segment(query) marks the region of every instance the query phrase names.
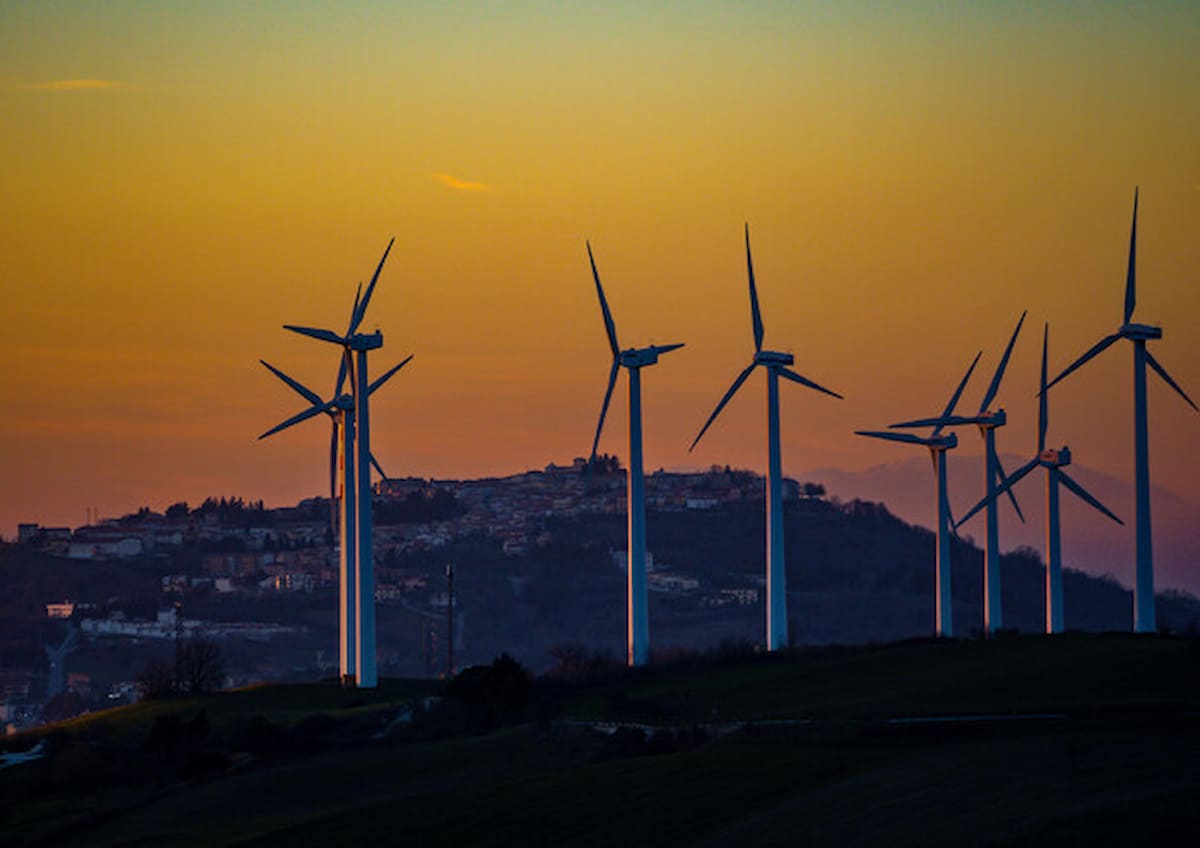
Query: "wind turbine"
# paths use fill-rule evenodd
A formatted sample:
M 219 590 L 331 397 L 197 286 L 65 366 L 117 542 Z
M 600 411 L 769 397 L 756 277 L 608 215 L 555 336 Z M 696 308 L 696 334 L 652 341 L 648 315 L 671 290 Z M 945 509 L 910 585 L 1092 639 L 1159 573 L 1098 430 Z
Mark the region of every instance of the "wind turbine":
M 47 679 L 47 701 L 65 691 L 66 682 L 65 657 L 77 650 L 77 631 L 74 626 L 68 623 L 67 632 L 62 642 L 57 647 L 48 644 L 44 646 L 48 664 Z
M 995 445 L 995 430 L 1007 423 L 1006 413 L 1003 408 L 991 412 L 990 406 L 998 391 L 1011 354 L 1027 313 L 1023 312 L 1016 326 L 975 416 L 967 417 L 948 415 L 939 418 L 905 422 L 889 425 L 894 428 L 977 425 L 985 443 L 986 541 L 985 556 L 983 614 L 985 634 L 991 635 L 1002 627 L 1002 616 L 1000 557 L 996 489 L 1006 480 Z M 1019 518 L 1024 522 L 1024 517 L 1013 493 L 1009 490 L 1008 495 Z
M 947 452 L 958 445 L 957 434 L 942 435 L 944 424 L 935 425 L 929 436 L 924 438 L 912 434 L 889 431 L 856 431 L 857 435 L 886 440 L 922 445 L 929 448 L 936 480 L 936 535 L 937 543 L 935 555 L 935 634 L 940 637 L 953 638 L 951 559 L 950 535 L 954 528 L 947 492 Z M 975 357 L 950 399 L 941 417 L 946 418 L 952 415 L 955 407 L 980 357 L 981 351 Z
M 629 463 L 627 483 L 628 536 L 627 571 L 627 661 L 630 666 L 644 666 L 649 660 L 648 618 L 647 605 L 644 482 L 643 471 L 640 372 L 642 368 L 655 364 L 659 356 L 682 347 L 682 343 L 621 350 L 618 343 L 615 324 L 607 303 L 589 243 L 587 249 L 608 339 L 613 357 L 606 391 L 595 435 L 589 463 L 594 461 L 607 411 L 617 378 L 619 368 L 624 367 L 628 371 L 629 391 Z
M 1150 507 L 1150 486 L 1148 462 L 1148 428 L 1146 382 L 1146 365 L 1151 368 L 1196 411 L 1197 406 L 1146 348 L 1146 341 L 1161 339 L 1163 334 L 1160 327 L 1131 322 L 1136 303 L 1135 263 L 1137 228 L 1138 191 L 1135 187 L 1135 194 L 1128 261 L 1123 324 L 1113 333 L 1103 338 L 1051 381 L 1045 388 L 1051 388 L 1085 363 L 1122 338 L 1131 340 L 1134 351 L 1134 416 L 1136 575 L 1134 594 L 1134 630 L 1139 633 L 1156 632 L 1156 625 Z
M 1059 498 L 1059 483 L 1063 485 L 1087 503 L 1120 525 L 1124 523 L 1062 469 L 1071 463 L 1071 452 L 1067 446 L 1057 449 L 1047 449 L 1045 445 L 1048 422 L 1047 368 L 1048 324 L 1045 325 L 1040 382 L 1037 454 L 1003 482 L 995 493 L 984 498 L 959 520 L 960 526 L 986 505 L 988 501 L 1007 491 L 1039 465 L 1046 469 L 1046 544 L 1047 552 L 1045 633 L 1062 633 L 1064 626 L 1061 563 L 1061 544 Z
M 350 378 L 353 417 L 344 416 L 343 420 L 353 424 L 344 428 L 347 434 L 343 438 L 343 466 L 349 466 L 346 457 L 353 455 L 354 467 L 360 471 L 352 482 L 347 478 L 345 500 L 350 498 L 350 489 L 355 488 L 353 517 L 355 528 L 357 578 L 354 595 L 355 615 L 358 637 L 354 675 L 357 686 L 370 689 L 377 685 L 375 637 L 373 537 L 372 527 L 370 474 L 361 472 L 371 463 L 370 441 L 368 352 L 382 346 L 383 338 L 379 330 L 369 334 L 358 332 L 384 264 L 394 242 L 393 238 L 385 249 L 364 295 L 356 298 L 347 332 L 343 336 L 329 330 L 284 324 L 285 329 L 342 347 L 343 358 L 335 392 L 335 399 L 324 404 L 325 409 L 339 404 L 345 379 Z M 326 410 L 316 405 L 302 415 L 312 416 Z
M 313 391 L 264 360 L 259 360 L 267 369 L 313 406 L 262 434 L 259 440 L 322 413 L 328 414 L 332 422 L 330 466 L 331 501 L 336 507 L 340 502 L 339 539 L 339 653 L 340 671 L 343 681 L 349 683 L 356 679 L 359 640 L 356 554 L 357 504 L 356 491 L 357 467 L 354 448 L 354 399 L 348 394 L 336 394 L 330 401 L 324 401 Z M 368 394 L 372 393 L 412 359 L 410 355 L 370 385 Z M 386 480 L 386 475 L 372 453 L 369 461 Z M 369 479 L 369 469 L 360 475 Z
M 795 363 L 793 354 L 767 350 L 762 347 L 764 331 L 755 283 L 747 224 L 745 228 L 745 239 L 751 313 L 755 352 L 750 363 L 735 379 L 706 422 L 689 449 L 693 450 L 709 427 L 756 367 L 763 366 L 767 373 L 768 462 L 766 485 L 767 491 L 766 520 L 767 540 L 766 548 L 767 596 L 767 650 L 772 651 L 787 646 L 788 638 L 780 444 L 778 381 L 781 377 L 838 398 L 842 396 L 798 374 L 787 367 Z

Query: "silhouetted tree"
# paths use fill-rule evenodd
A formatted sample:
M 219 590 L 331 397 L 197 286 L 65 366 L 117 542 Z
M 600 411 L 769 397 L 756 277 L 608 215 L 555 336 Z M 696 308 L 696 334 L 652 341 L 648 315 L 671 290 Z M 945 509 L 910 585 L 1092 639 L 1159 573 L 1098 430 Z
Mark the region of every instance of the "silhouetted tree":
M 223 660 L 219 646 L 214 640 L 195 637 L 184 642 L 180 650 L 178 676 L 178 691 L 196 694 L 207 693 L 220 688 L 224 675 Z
M 607 454 L 598 454 L 591 462 L 583 464 L 580 474 L 613 474 L 622 471 L 619 457 Z
M 473 666 L 465 669 L 450 681 L 445 690 L 446 696 L 462 703 L 472 714 L 476 725 L 488 729 L 518 717 L 530 702 L 533 690 L 533 682 L 530 673 L 507 653 L 503 653 L 488 666 Z

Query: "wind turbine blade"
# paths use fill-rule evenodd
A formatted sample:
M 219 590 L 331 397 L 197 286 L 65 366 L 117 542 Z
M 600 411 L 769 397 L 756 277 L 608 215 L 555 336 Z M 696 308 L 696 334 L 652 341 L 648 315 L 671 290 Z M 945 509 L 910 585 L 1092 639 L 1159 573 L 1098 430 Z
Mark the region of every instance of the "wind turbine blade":
M 357 314 L 362 294 L 362 282 L 360 281 L 357 288 L 355 297 L 347 327 L 348 327 L 346 335 L 348 337 L 353 334 L 355 318 Z
M 676 350 L 685 346 L 684 343 L 675 343 L 673 344 L 652 346 L 652 348 L 657 355 L 661 355 Z
M 843 396 L 816 383 L 803 377 L 795 372 L 785 367 L 778 367 L 778 374 L 792 381 L 840 399 L 844 399 Z
M 1059 476 L 1062 483 L 1075 494 L 1087 503 L 1117 523 L 1122 525 L 1125 523 L 1113 513 L 1072 478 L 1060 469 Z
M 1022 523 L 1025 523 L 1025 518 L 1017 501 L 1011 487 L 1008 487 L 1007 493 L 1013 507 Z M 1007 478 L 998 456 L 996 457 L 997 477 L 998 481 L 1002 484 Z M 1036 457 L 1034 461 L 1036 464 Z
M 1196 405 L 1178 384 L 1174 381 L 1154 356 L 1147 350 L 1146 357 L 1148 362 L 1155 372 L 1172 388 L 1196 411 L 1200 411 Z
M 607 387 L 595 435 L 592 449 L 589 460 L 589 465 L 595 459 L 598 446 L 607 412 L 615 385 L 619 368 L 619 360 L 614 358 L 611 368 Z
M 612 352 L 616 358 L 620 353 L 614 321 L 605 297 L 589 242 L 586 243 L 590 264 L 602 310 L 606 331 Z
M 274 374 L 278 378 L 311 404 L 316 405 L 323 403 L 322 399 L 315 393 L 264 360 L 260 360 L 260 363 Z
M 346 339 L 329 330 L 320 329 L 296 326 L 292 325 L 284 325 L 284 329 L 320 340 L 340 345 L 346 344 Z
M 997 394 L 1014 346 L 1024 321 L 1027 314 L 1027 309 L 1022 314 L 1006 348 L 979 409 L 981 415 L 987 410 Z
M 931 440 L 911 434 L 891 432 L 887 431 L 855 431 L 856 436 L 857 435 L 891 441 L 929 446 Z
M 752 321 L 756 352 L 762 351 L 764 330 L 756 287 L 751 255 L 747 221 L 745 225 L 745 239 Z
M 326 403 L 316 405 L 290 418 L 260 435 L 258 438 L 263 439 L 278 432 L 333 408 L 336 401 L 332 400 Z
M 375 469 L 383 480 L 389 479 L 382 467 L 372 452 L 369 457 L 369 460 L 371 464 Z
M 964 375 L 958 386 L 952 395 L 941 417 L 946 418 L 951 416 L 962 393 L 981 356 L 982 351 L 979 351 Z M 935 438 L 939 436 L 944 425 L 938 423 L 930 436 Z
M 1046 391 L 1058 383 L 1071 373 L 1077 369 L 1121 338 L 1120 334 L 1112 334 L 1103 339 L 1081 356 L 1067 368 L 1056 377 L 1046 386 Z
M 340 363 L 338 377 L 336 382 L 334 396 L 339 397 L 342 393 L 345 382 L 350 366 L 350 353 L 348 349 L 345 349 Z
M 394 236 L 389 242 L 381 258 L 361 301 L 357 306 L 348 336 L 353 334 L 359 327 L 364 317 L 383 266 L 394 243 Z
M 947 426 L 961 426 L 980 423 L 983 419 L 979 417 L 956 416 L 952 415 L 938 418 L 929 418 L 912 420 L 888 425 L 891 429 L 921 428 L 929 426 L 936 426 L 935 435 L 943 428 Z
M 1038 458 L 1035 457 L 1016 471 L 1012 476 L 1006 478 L 1000 487 L 992 494 L 984 497 L 955 524 L 957 528 L 973 517 L 994 498 L 998 498 L 1000 495 L 1010 491 L 1012 487 L 1038 465 Z
M 368 396 L 372 394 L 413 358 L 413 354 L 409 356 L 379 377 L 368 387 Z
M 1047 364 L 1048 354 L 1048 322 L 1045 323 L 1040 378 L 1038 433 L 1038 454 L 1045 450 L 1045 439 L 1048 426 Z
M 689 448 L 689 453 L 693 450 L 713 422 L 725 406 L 749 376 L 756 366 L 756 362 L 752 361 L 737 377 L 729 389 L 722 398 Z
M 961 538 L 958 532 L 958 526 L 955 522 L 953 516 L 953 509 L 947 498 L 947 519 L 950 531 L 957 540 L 961 541 Z
M 1135 270 L 1138 200 L 1139 189 L 1135 186 L 1135 194 L 1128 260 L 1124 315 L 1124 323 L 1130 323 L 1136 304 L 1136 277 Z

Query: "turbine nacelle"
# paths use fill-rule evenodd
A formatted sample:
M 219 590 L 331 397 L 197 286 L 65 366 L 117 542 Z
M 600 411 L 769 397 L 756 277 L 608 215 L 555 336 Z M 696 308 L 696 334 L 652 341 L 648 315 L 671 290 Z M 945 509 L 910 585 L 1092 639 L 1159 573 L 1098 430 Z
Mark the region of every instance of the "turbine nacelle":
M 1038 462 L 1044 467 L 1064 467 L 1071 464 L 1071 453 L 1069 447 L 1064 446 L 1060 449 L 1048 449 L 1041 451 L 1038 455 Z
M 755 353 L 754 360 L 755 364 L 768 366 L 790 366 L 794 364 L 794 357 L 791 353 L 787 353 L 765 350 L 760 350 Z
M 956 448 L 958 445 L 958 435 L 952 432 L 946 435 L 939 435 L 938 437 L 930 438 L 928 444 L 931 450 L 942 452 Z
M 990 429 L 1001 427 L 1006 425 L 1007 421 L 1006 411 L 1002 408 L 994 412 L 986 411 L 977 416 L 977 422 L 981 432 Z
M 1126 338 L 1133 340 L 1152 340 L 1161 339 L 1163 335 L 1162 328 L 1155 326 L 1130 322 L 1125 324 L 1118 330 L 1117 335 Z
M 661 346 L 655 345 L 640 349 L 632 348 L 620 352 L 617 358 L 620 365 L 627 368 L 642 368 L 657 363 L 659 356 L 682 347 L 682 343 Z
M 383 338 L 381 332 L 375 331 L 374 333 L 368 334 L 355 334 L 346 339 L 346 346 L 350 349 L 356 351 L 366 351 L 380 348 L 383 344 Z

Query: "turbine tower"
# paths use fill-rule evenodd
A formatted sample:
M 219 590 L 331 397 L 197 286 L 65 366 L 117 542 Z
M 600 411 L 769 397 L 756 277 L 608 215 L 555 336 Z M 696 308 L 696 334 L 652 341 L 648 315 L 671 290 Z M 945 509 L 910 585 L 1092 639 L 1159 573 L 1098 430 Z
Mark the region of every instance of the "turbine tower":
M 354 428 L 354 401 L 348 394 L 339 394 L 324 402 L 313 392 L 264 361 L 259 361 L 313 405 L 258 436 L 261 440 L 324 412 L 330 415 L 333 421 L 333 441 L 331 457 L 331 497 L 336 505 L 340 502 L 339 539 L 339 671 L 343 685 L 354 685 L 358 653 L 358 628 L 355 602 L 357 581 L 356 554 L 356 468 L 353 460 Z
M 894 428 L 906 428 L 943 425 L 948 426 L 977 425 L 985 443 L 985 487 L 987 507 L 983 610 L 984 632 L 990 636 L 1002 627 L 1002 603 L 997 501 L 993 495 L 1006 478 L 996 449 L 995 430 L 1007 423 L 1006 412 L 1001 408 L 993 412 L 989 407 L 997 394 L 1011 354 L 1027 313 L 1023 312 L 1010 339 L 976 415 L 969 417 L 947 415 L 940 418 L 905 422 L 890 426 Z M 1024 517 L 1013 493 L 1009 490 L 1008 495 L 1019 518 L 1024 522 Z
M 1008 477 L 992 496 L 985 497 L 957 522 L 960 526 L 993 499 L 1007 491 L 1039 465 L 1046 469 L 1046 537 L 1045 632 L 1050 634 L 1063 632 L 1064 626 L 1061 566 L 1060 501 L 1058 488 L 1060 483 L 1097 510 L 1119 524 L 1124 523 L 1062 469 L 1071 463 L 1071 451 L 1065 446 L 1060 449 L 1047 449 L 1045 445 L 1049 416 L 1048 412 L 1047 373 L 1048 324 L 1045 325 L 1040 382 L 1037 452 L 1031 460 Z
M 746 257 L 755 352 L 750 363 L 737 377 L 706 422 L 689 449 L 693 450 L 709 427 L 756 367 L 763 366 L 767 373 L 767 405 L 768 447 L 766 515 L 767 637 L 767 650 L 771 651 L 788 646 L 788 634 L 782 493 L 778 383 L 780 376 L 792 381 L 837 398 L 842 396 L 798 374 L 787 367 L 794 363 L 793 354 L 767 350 L 762 348 L 764 331 L 755 283 L 747 224 L 745 228 Z
M 649 660 L 648 616 L 647 605 L 644 482 L 643 472 L 640 373 L 641 369 L 657 363 L 659 356 L 682 347 L 682 343 L 621 350 L 618 344 L 615 324 L 607 303 L 589 243 L 587 249 L 608 339 L 613 357 L 610 373 L 589 462 L 594 461 L 609 404 L 616 383 L 619 367 L 627 368 L 629 384 L 629 464 L 627 482 L 628 539 L 627 566 L 627 661 L 630 666 L 644 666 Z
M 44 645 L 48 665 L 46 694 L 48 700 L 64 692 L 66 687 L 65 657 L 77 650 L 77 638 L 78 632 L 72 624 L 68 623 L 67 632 L 62 642 L 58 646 Z
M 1163 334 L 1160 327 L 1131 322 L 1136 303 L 1136 277 L 1135 270 L 1138 200 L 1138 191 L 1135 187 L 1135 194 L 1128 260 L 1123 323 L 1115 332 L 1103 338 L 1051 381 L 1046 388 L 1052 387 L 1101 352 L 1122 338 L 1133 342 L 1134 386 L 1135 519 L 1136 533 L 1136 579 L 1134 593 L 1134 631 L 1148 634 L 1157 630 L 1156 623 L 1150 507 L 1150 486 L 1148 462 L 1148 428 L 1146 382 L 1146 366 L 1150 367 L 1196 411 L 1197 406 L 1146 348 L 1146 341 L 1161 339 Z
M 363 688 L 372 688 L 377 685 L 375 637 L 372 505 L 369 465 L 374 461 L 370 450 L 369 395 L 405 363 L 395 367 L 373 383 L 369 382 L 367 353 L 382 346 L 382 334 L 378 331 L 368 334 L 358 332 L 384 264 L 395 239 L 389 242 L 364 295 L 357 294 L 346 333 L 341 335 L 329 330 L 287 325 L 285 329 L 342 347 L 343 353 L 334 399 L 324 402 L 314 395 L 313 406 L 263 436 L 270 434 L 314 415 L 338 408 L 340 416 L 343 494 L 342 525 L 344 582 L 349 592 L 343 615 L 354 636 L 343 640 L 343 652 L 350 660 L 349 671 L 342 669 L 346 679 Z M 348 377 L 352 392 L 347 396 L 341 391 Z
M 357 502 L 357 480 L 359 476 L 355 453 L 354 399 L 348 394 L 337 394 L 329 401 L 322 401 L 319 395 L 264 360 L 259 360 L 265 367 L 312 406 L 259 436 L 259 440 L 324 412 L 332 421 L 330 464 L 331 499 L 336 509 L 340 503 L 340 519 L 336 522 L 339 535 L 339 661 L 341 678 L 345 684 L 355 683 L 358 664 L 358 604 L 356 556 Z M 368 389 L 372 394 L 412 359 L 411 355 L 379 378 Z M 369 461 L 386 480 L 386 474 L 372 453 Z M 361 475 L 369 478 L 369 469 L 364 469 Z
M 953 638 L 953 615 L 950 535 L 954 528 L 947 492 L 947 452 L 958 445 L 956 434 L 942 435 L 943 425 L 937 423 L 927 438 L 890 431 L 856 431 L 856 435 L 926 446 L 930 451 L 936 482 L 936 537 L 934 603 L 935 617 L 935 634 L 939 637 Z M 950 399 L 941 417 L 946 418 L 952 415 L 955 407 L 980 357 L 981 351 L 974 359 Z

